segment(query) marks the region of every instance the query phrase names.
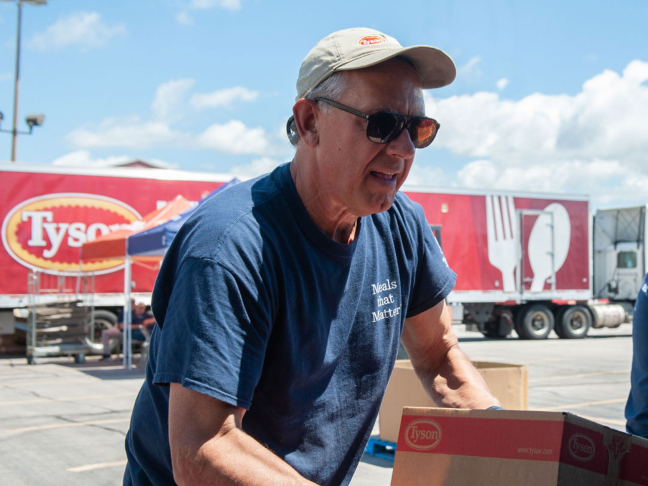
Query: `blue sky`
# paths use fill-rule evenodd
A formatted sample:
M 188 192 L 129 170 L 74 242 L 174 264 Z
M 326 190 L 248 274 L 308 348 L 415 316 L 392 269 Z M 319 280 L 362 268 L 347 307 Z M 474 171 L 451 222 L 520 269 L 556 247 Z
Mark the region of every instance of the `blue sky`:
M 24 6 L 21 65 L 20 126 L 28 113 L 45 113 L 45 125 L 18 139 L 18 159 L 23 162 L 97 166 L 130 159 L 156 160 L 181 169 L 255 175 L 293 157 L 282 130 L 294 102 L 296 77 L 302 59 L 317 41 L 334 30 L 357 26 L 373 27 L 397 38 L 403 45 L 432 44 L 450 53 L 458 67 L 458 78 L 450 87 L 429 91 L 427 111 L 443 125 L 432 147 L 419 152 L 409 181 L 416 184 L 591 194 L 596 206 L 648 203 L 648 3 L 643 0 L 543 2 L 490 1 L 390 1 L 356 2 L 333 0 L 313 5 L 309 2 L 253 0 L 50 0 L 46 7 Z M 0 109 L 5 117 L 2 128 L 9 129 L 12 121 L 16 2 L 0 2 Z M 10 159 L 10 135 L 0 134 L 0 160 Z

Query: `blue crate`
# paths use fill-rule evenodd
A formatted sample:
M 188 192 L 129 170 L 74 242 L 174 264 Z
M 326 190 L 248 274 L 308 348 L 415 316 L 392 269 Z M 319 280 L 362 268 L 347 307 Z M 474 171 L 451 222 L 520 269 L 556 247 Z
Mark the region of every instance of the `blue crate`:
M 390 461 L 394 461 L 395 454 L 396 450 L 396 443 L 381 440 L 372 436 L 368 442 L 364 452 L 372 456 L 382 458 Z

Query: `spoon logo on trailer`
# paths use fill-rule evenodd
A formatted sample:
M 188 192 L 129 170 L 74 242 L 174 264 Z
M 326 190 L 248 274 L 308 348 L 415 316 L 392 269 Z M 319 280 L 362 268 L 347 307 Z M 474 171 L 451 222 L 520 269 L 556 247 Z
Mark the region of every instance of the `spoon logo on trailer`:
M 57 193 L 28 199 L 17 205 L 8 212 L 2 224 L 2 239 L 4 247 L 10 256 L 20 264 L 29 268 L 36 268 L 46 273 L 79 272 L 79 250 L 83 243 L 88 242 L 140 219 L 139 213 L 127 204 L 112 198 L 92 194 L 74 193 Z M 107 273 L 119 270 L 124 260 L 116 259 L 90 262 L 84 265 L 84 271 Z

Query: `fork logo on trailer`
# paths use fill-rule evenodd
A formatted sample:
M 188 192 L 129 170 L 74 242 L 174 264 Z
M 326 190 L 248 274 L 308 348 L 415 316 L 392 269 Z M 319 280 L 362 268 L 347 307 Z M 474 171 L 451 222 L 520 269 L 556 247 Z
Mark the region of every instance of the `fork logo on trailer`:
M 540 292 L 545 291 L 545 286 L 564 264 L 570 247 L 571 237 L 571 223 L 569 214 L 562 204 L 552 203 L 541 210 L 521 210 L 515 206 L 513 196 L 486 196 L 486 219 L 489 262 L 502 273 L 502 291 L 507 292 L 525 291 Z M 520 226 L 520 215 L 523 219 L 528 214 L 536 218 L 526 243 L 522 241 L 522 232 Z M 519 274 L 524 268 L 524 261 L 520 261 L 519 249 L 527 257 L 531 272 L 522 279 Z M 527 278 L 530 282 L 530 287 L 526 289 Z M 522 288 L 518 288 L 521 280 Z
M 2 241 L 9 255 L 22 265 L 46 272 L 79 272 L 79 248 L 86 242 L 140 219 L 139 213 L 129 206 L 115 199 L 91 194 L 71 193 L 59 193 L 33 198 L 22 202 L 9 211 L 3 222 L 2 229 Z M 84 264 L 84 271 L 108 272 L 116 270 L 123 264 L 123 260 L 106 260 Z

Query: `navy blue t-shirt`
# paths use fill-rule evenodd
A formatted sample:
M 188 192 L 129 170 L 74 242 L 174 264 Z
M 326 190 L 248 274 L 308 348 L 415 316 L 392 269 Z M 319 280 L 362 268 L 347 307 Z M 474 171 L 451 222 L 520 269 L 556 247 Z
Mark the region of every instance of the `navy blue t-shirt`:
M 302 204 L 290 174 L 289 164 L 282 165 L 267 176 L 231 187 L 210 199 L 183 225 L 165 257 L 153 294 L 153 308 L 158 324 L 152 335 L 147 377 L 135 405 L 126 444 L 128 461 L 125 484 L 173 484 L 168 436 L 168 383 L 175 383 L 247 410 L 242 422 L 243 430 L 285 460 L 306 478 L 320 485 L 346 485 L 350 481 L 373 427 L 396 357 L 405 319 L 418 314 L 441 302 L 454 287 L 455 274 L 449 269 L 420 207 L 400 192 L 390 210 L 360 219 L 355 241 L 347 245 L 332 241 L 315 225 Z
M 648 438 L 648 355 L 646 351 L 648 347 L 648 273 L 644 280 L 636 301 L 632 324 L 632 333 L 633 351 L 631 375 L 631 389 L 625 410 L 627 432 L 641 437 Z

